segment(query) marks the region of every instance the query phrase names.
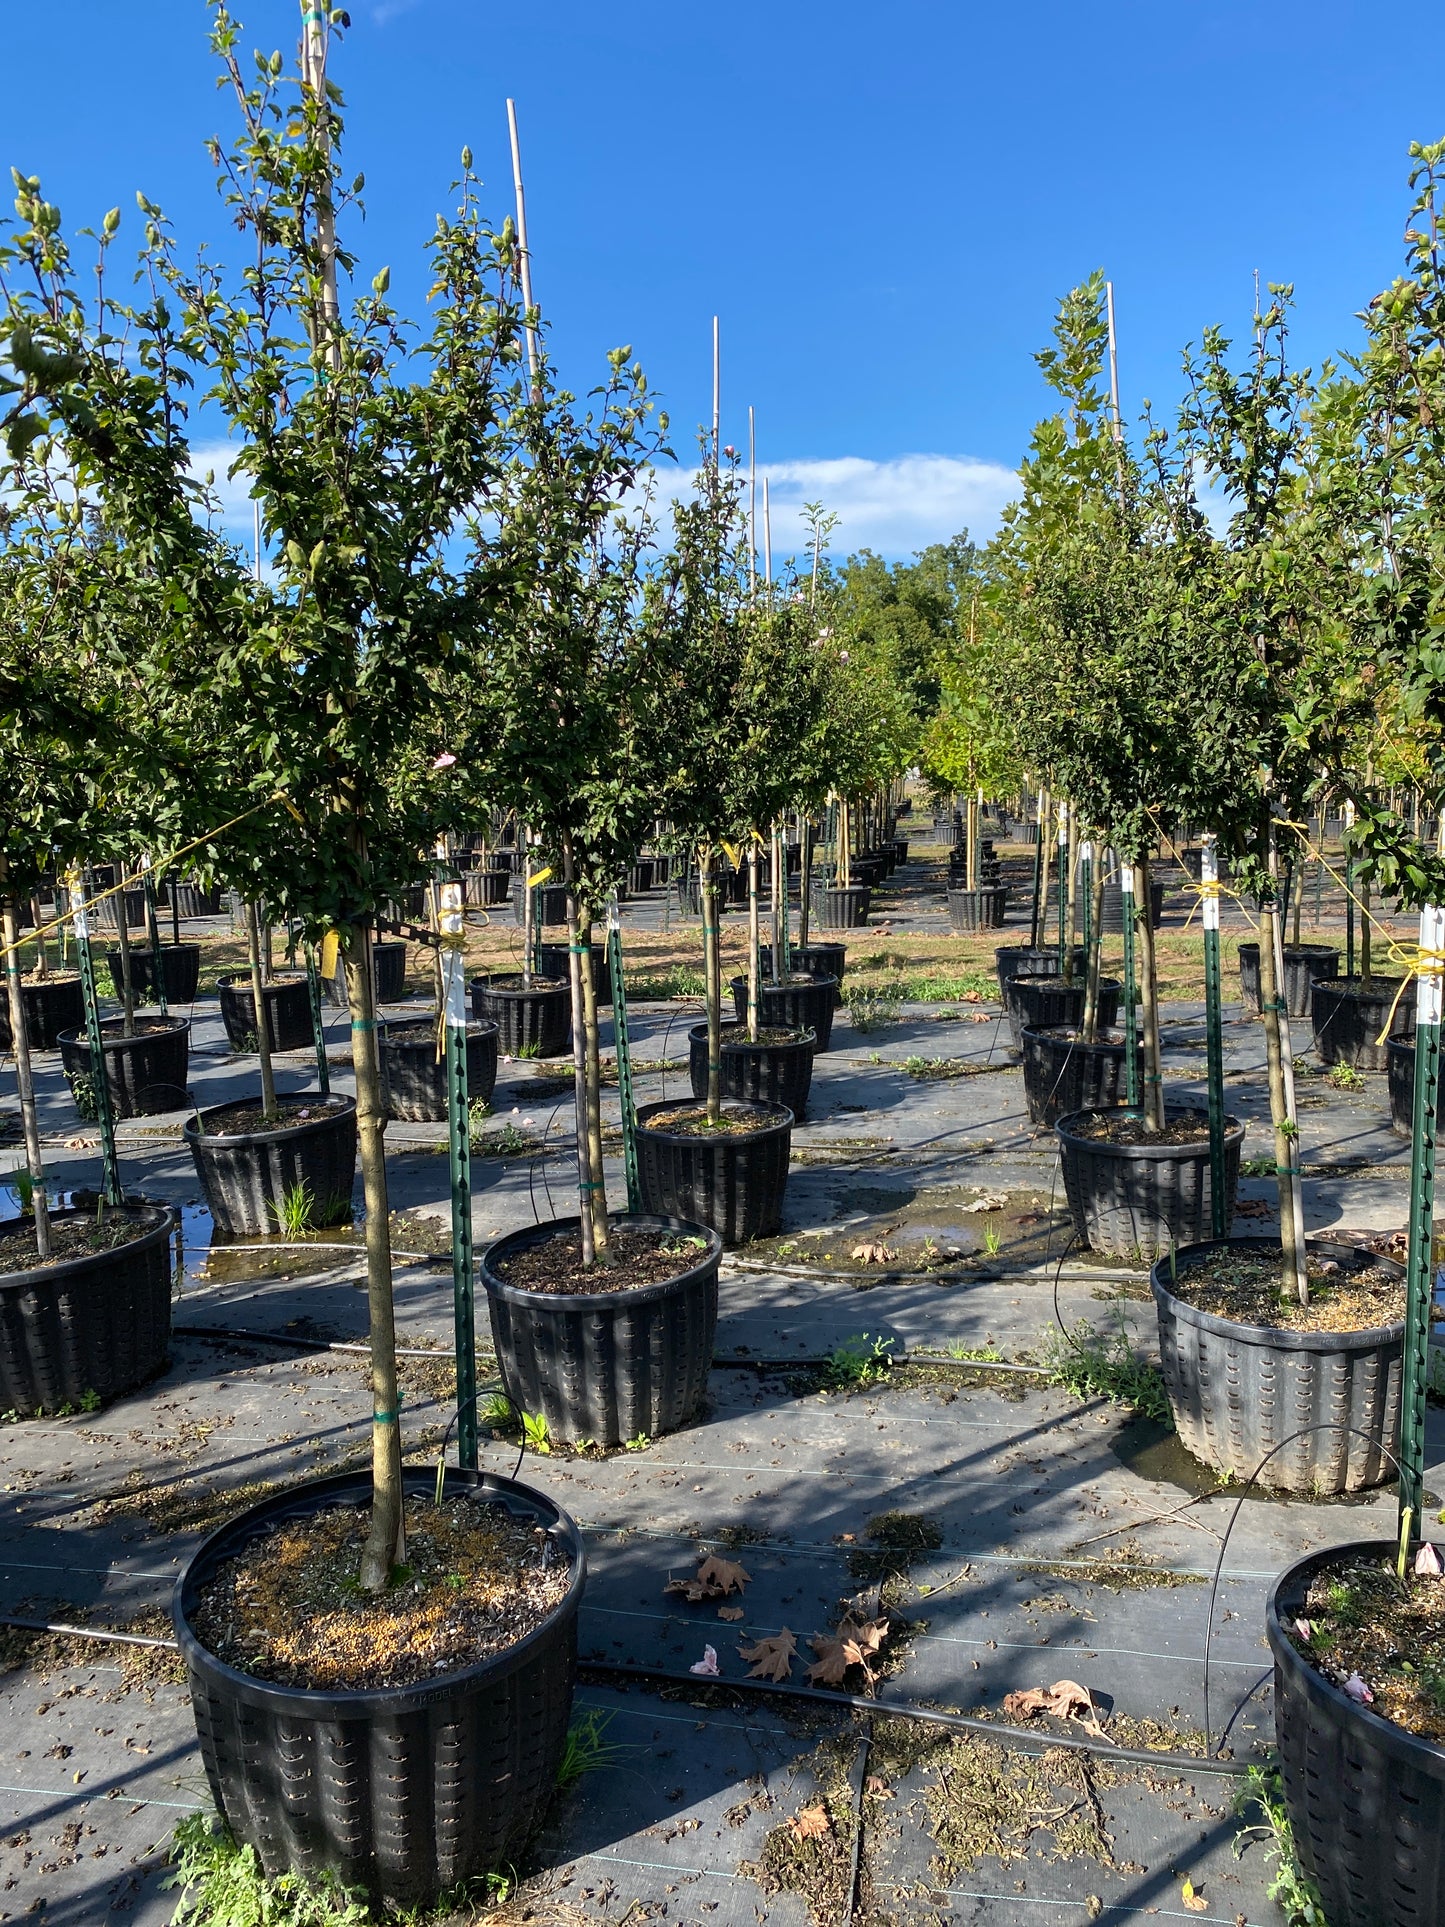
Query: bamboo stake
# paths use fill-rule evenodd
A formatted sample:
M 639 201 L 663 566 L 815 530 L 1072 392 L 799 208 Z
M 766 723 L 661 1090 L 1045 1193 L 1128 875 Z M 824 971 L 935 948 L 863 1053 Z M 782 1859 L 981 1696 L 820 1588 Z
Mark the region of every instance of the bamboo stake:
M 538 372 L 538 357 L 536 327 L 531 319 L 534 309 L 531 275 L 531 258 L 528 240 L 518 124 L 514 99 L 508 98 L 506 102 L 513 174 L 520 275 L 526 319 L 524 329 L 529 375 L 535 395 Z
M 1112 436 L 1115 446 L 1118 484 L 1121 506 L 1123 501 L 1125 478 L 1124 467 L 1122 419 L 1120 409 L 1113 283 L 1106 280 L 1106 306 L 1112 425 Z
M 326 360 L 333 373 L 339 371 L 340 355 L 334 207 L 331 196 L 330 171 L 331 151 L 329 98 L 326 81 L 327 39 L 327 15 L 324 7 L 302 0 L 303 19 L 302 76 L 317 102 L 320 140 L 324 165 L 316 199 L 318 239 L 322 266 L 322 297 L 316 346 L 325 350 Z
M 749 590 L 750 596 L 756 592 L 757 520 L 757 487 L 755 413 L 753 405 L 749 405 L 748 414 L 749 436 Z
M 720 319 L 714 314 L 712 335 L 713 349 L 712 430 L 712 455 L 715 475 L 720 471 L 721 444 L 720 439 L 721 391 L 720 341 Z
M 769 479 L 765 473 L 763 481 L 765 581 L 767 588 L 771 588 L 773 579 L 772 562 Z

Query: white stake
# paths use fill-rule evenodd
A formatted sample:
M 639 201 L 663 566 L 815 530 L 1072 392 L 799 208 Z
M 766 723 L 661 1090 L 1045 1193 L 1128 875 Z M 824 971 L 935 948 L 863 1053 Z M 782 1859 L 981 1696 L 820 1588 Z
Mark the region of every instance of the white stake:
M 748 412 L 749 434 L 749 578 L 750 594 L 756 591 L 756 496 L 757 490 L 755 420 L 754 408 L 750 404 Z
M 718 315 L 713 316 L 713 385 L 712 408 L 712 450 L 715 473 L 720 469 L 720 410 L 721 388 L 720 353 L 720 325 Z
M 765 474 L 763 482 L 765 582 L 770 589 L 772 583 L 772 567 L 769 481 Z
M 321 334 L 333 370 L 339 367 L 339 303 L 337 287 L 335 227 L 329 175 L 331 149 L 328 94 L 326 88 L 327 20 L 326 10 L 314 0 L 302 0 L 303 36 L 301 54 L 303 78 L 318 104 L 321 143 L 327 170 L 325 190 L 317 197 L 317 228 L 322 264 Z
M 1113 421 L 1113 432 L 1116 443 L 1121 437 L 1122 431 L 1118 376 L 1116 327 L 1115 323 L 1114 292 L 1112 281 L 1106 281 L 1106 302 L 1111 404 Z
M 534 305 L 532 287 L 518 124 L 514 99 L 508 98 L 506 102 L 513 172 L 522 295 L 529 317 Z M 529 318 L 525 326 L 525 333 L 529 372 L 534 384 L 537 376 L 537 348 L 535 328 Z

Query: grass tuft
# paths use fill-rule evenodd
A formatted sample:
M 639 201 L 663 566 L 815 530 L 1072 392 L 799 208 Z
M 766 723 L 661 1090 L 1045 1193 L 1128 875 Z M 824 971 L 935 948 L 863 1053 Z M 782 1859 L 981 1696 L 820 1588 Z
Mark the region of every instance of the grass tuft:
M 1159 1369 L 1137 1355 L 1121 1312 L 1112 1331 L 1098 1331 L 1083 1318 L 1067 1333 L 1053 1328 L 1046 1333 L 1040 1353 L 1041 1368 L 1048 1380 L 1080 1396 L 1101 1395 L 1163 1425 L 1173 1423 L 1166 1390 Z

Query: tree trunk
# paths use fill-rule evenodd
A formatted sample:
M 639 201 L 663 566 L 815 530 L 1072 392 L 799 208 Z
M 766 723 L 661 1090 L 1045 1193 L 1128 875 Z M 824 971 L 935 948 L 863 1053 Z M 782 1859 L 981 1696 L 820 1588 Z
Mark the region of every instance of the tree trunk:
M 840 798 L 837 813 L 837 857 L 838 879 L 841 888 L 851 887 L 851 866 L 850 805 Z
M 38 1260 L 43 1263 L 51 1257 L 50 1221 L 28 1035 L 24 1014 L 19 946 L 19 905 L 6 898 L 3 909 L 3 936 L 11 1033 L 28 1174 L 31 1182 L 31 1203 Z M 0 858 L 0 878 L 4 878 L 4 862 Z
M 770 978 L 775 984 L 779 979 L 782 952 L 783 920 L 786 915 L 786 858 L 781 820 L 773 829 L 770 844 L 772 909 L 771 921 L 772 935 L 770 952 L 771 958 Z
M 1283 1293 L 1307 1307 L 1309 1299 L 1291 1040 L 1282 995 L 1282 950 L 1280 905 L 1272 891 L 1262 904 L 1259 938 L 1261 1012 L 1265 1029 L 1269 1099 L 1274 1132 L 1283 1261 Z M 1280 868 L 1273 824 L 1268 831 L 1268 871 L 1277 888 Z
M 981 814 L 978 807 L 978 791 L 972 783 L 970 771 L 970 781 L 965 828 L 965 886 L 968 891 L 976 893 L 980 886 L 980 852 Z
M 267 1120 L 277 1115 L 274 1075 L 267 1022 L 261 956 L 258 911 L 255 903 L 247 903 L 246 908 L 246 927 L 253 1008 L 262 1092 L 262 1107 Z
M 1360 877 L 1358 891 L 1360 907 L 1360 976 L 1362 988 L 1368 991 L 1371 987 L 1373 974 L 1372 968 L 1371 923 L 1371 884 L 1369 876 L 1365 874 Z
M 1135 866 L 1135 911 L 1141 951 L 1140 983 L 1141 995 L 1141 1035 L 1143 1047 L 1143 1115 L 1147 1130 L 1161 1131 L 1164 1123 L 1155 936 L 1150 908 L 1150 871 L 1146 854 Z
M 352 1053 L 356 1090 L 358 1145 L 363 1180 L 373 1422 L 372 1443 L 373 1503 L 370 1530 L 362 1556 L 360 1578 L 363 1588 L 376 1593 L 388 1586 L 394 1568 L 405 1561 L 405 1531 L 402 1498 L 399 1397 L 397 1379 L 389 1204 L 384 1138 L 386 1114 L 382 1096 L 376 1025 L 371 923 L 356 923 L 345 966 L 351 1017 Z
M 1038 830 L 1041 848 L 1039 869 L 1038 922 L 1036 941 L 1038 946 L 1046 946 L 1051 888 L 1051 865 L 1054 839 L 1052 835 L 1053 806 L 1048 791 L 1041 791 Z
M 1086 962 L 1086 996 L 1083 1027 L 1083 1042 L 1090 1043 L 1097 1041 L 1099 984 L 1101 972 L 1105 878 L 1104 850 L 1101 842 L 1096 842 L 1093 868 L 1090 942 Z
M 532 962 L 534 951 L 534 898 L 529 878 L 530 862 L 530 835 L 519 822 L 518 827 L 518 842 L 520 853 L 520 873 L 523 884 L 523 946 L 522 983 L 524 988 L 530 989 L 532 982 Z
M 590 1102 L 584 1005 L 584 975 L 591 976 L 590 940 L 582 938 L 581 918 L 575 892 L 575 876 L 570 835 L 564 834 L 563 843 L 564 874 L 568 889 L 567 907 L 568 953 L 574 1072 L 575 1147 L 577 1168 L 581 1252 L 584 1265 L 591 1265 L 596 1257 L 593 1205 L 595 1176 L 590 1160 Z
M 1068 865 L 1066 930 L 1064 937 L 1064 963 L 1063 974 L 1066 981 L 1072 982 L 1074 966 L 1073 960 L 1078 928 L 1078 867 L 1079 823 L 1077 810 L 1071 805 L 1068 811 L 1067 861 Z
M 44 919 L 38 895 L 30 898 L 30 908 L 34 931 L 34 964 L 33 975 L 38 982 L 48 980 L 50 973 L 49 957 L 44 931 Z
M 813 840 L 811 815 L 805 810 L 799 813 L 800 855 L 800 892 L 799 947 L 806 947 L 809 940 L 811 875 L 813 864 Z
M 759 977 L 760 921 L 758 879 L 758 845 L 755 837 L 749 845 L 748 860 L 749 895 L 749 949 L 747 969 L 747 1015 L 748 1035 L 751 1042 L 757 1042 L 759 1027 Z
M 119 864 L 122 886 L 111 899 L 116 911 L 116 922 L 122 982 L 123 1034 L 128 1038 L 135 1036 L 135 997 L 124 884 L 124 866 Z
M 700 852 L 700 887 L 702 906 L 706 1017 L 708 1037 L 708 1075 L 706 1105 L 706 1117 L 709 1122 L 718 1123 L 721 1115 L 721 971 L 715 862 L 712 850 L 710 845 Z

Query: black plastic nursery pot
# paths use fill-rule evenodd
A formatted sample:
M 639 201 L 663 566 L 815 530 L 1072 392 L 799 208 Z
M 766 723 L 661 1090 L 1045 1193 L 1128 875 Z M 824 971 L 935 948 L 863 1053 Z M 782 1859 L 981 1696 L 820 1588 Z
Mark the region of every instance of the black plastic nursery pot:
M 407 944 L 403 941 L 378 941 L 372 945 L 374 994 L 377 1005 L 396 1003 L 404 997 Z M 348 993 L 344 961 L 338 960 L 337 972 L 327 982 L 328 995 L 334 1004 L 342 1008 L 348 1007 Z
M 543 927 L 565 924 L 567 919 L 567 891 L 564 885 L 546 884 L 535 889 L 537 922 Z M 510 886 L 515 921 L 520 925 L 525 924 L 525 907 L 526 889 L 520 876 L 512 878 Z
M 816 977 L 831 977 L 835 979 L 834 1008 L 841 1006 L 841 987 L 846 967 L 846 945 L 841 942 L 820 941 L 802 945 L 791 945 L 789 951 L 789 968 L 794 973 L 804 973 Z M 772 969 L 772 945 L 760 945 L 760 968 L 769 976 Z
M 909 846 L 907 838 L 899 837 L 893 839 L 893 846 L 895 862 L 895 867 L 906 865 L 909 859 Z
M 653 858 L 639 858 L 633 865 L 628 874 L 628 886 L 633 894 L 643 894 L 654 888 L 655 876 L 655 864 Z
M 256 1110 L 256 1100 L 206 1108 L 185 1122 L 184 1135 L 217 1230 L 228 1236 L 274 1236 L 303 1190 L 310 1203 L 308 1225 L 319 1226 L 349 1219 L 357 1158 L 356 1104 L 351 1097 L 302 1096 L 277 1098 L 281 1123 L 270 1129 L 227 1130 L 228 1123 L 238 1110 Z
M 470 907 L 496 907 L 507 903 L 510 895 L 511 873 L 509 865 L 501 868 L 472 869 L 464 873 L 463 880 L 465 900 Z
M 1211 1176 L 1206 1112 L 1166 1106 L 1165 1124 L 1196 1120 L 1204 1133 L 1198 1142 L 1174 1143 L 1145 1141 L 1134 1145 L 1085 1134 L 1081 1127 L 1087 1119 L 1117 1114 L 1097 1109 L 1065 1115 L 1056 1120 L 1066 1194 L 1077 1239 L 1090 1250 L 1120 1257 L 1153 1259 L 1170 1248 L 1203 1242 L 1211 1235 Z M 1233 1221 L 1244 1127 L 1238 1119 L 1225 1117 L 1226 1225 Z
M 1018 972 L 1003 984 L 1003 1004 L 1015 1046 L 1021 1048 L 1024 1028 L 1080 1027 L 1083 1023 L 1087 990 L 1087 979 L 1082 973 L 1069 982 L 1057 975 L 1053 966 L 1048 974 L 1034 976 Z M 1110 1029 L 1117 1021 L 1121 988 L 1117 980 L 1101 977 L 1098 986 L 1097 1011 L 1099 1028 Z
M 1024 1027 L 1021 1042 L 1023 1080 L 1029 1119 L 1036 1125 L 1051 1125 L 1061 1116 L 1084 1110 L 1109 1109 L 1126 1101 L 1125 1046 L 1123 1032 L 1101 1028 L 1092 1044 L 1084 1041 L 1078 1027 L 1063 1026 L 1042 1028 Z
M 1387 1039 L 1387 1077 L 1391 1125 L 1394 1130 L 1409 1137 L 1413 1131 L 1416 1050 L 1414 1037 Z M 1445 1124 L 1445 1079 L 1441 1079 L 1437 1092 L 1437 1127 Z
M 800 974 L 787 981 L 773 984 L 765 980 L 759 985 L 759 1020 L 763 1026 L 814 1031 L 816 1054 L 825 1054 L 831 1047 L 831 1032 L 838 991 L 837 981 L 831 977 Z M 746 976 L 729 980 L 738 1023 L 746 1023 L 748 991 Z
M 102 1049 L 113 1115 L 116 1119 L 180 1110 L 187 1102 L 189 1020 L 142 1015 L 136 1019 L 137 1035 L 127 1038 L 122 1019 L 109 1019 L 100 1024 Z M 92 1055 L 85 1028 L 62 1032 L 58 1040 L 62 1064 L 83 1115 L 94 1115 L 93 1100 L 87 1101 L 83 1090 L 94 1075 Z
M 611 1216 L 614 1228 L 700 1241 L 702 1248 L 678 1257 L 679 1275 L 662 1283 L 628 1290 L 569 1295 L 529 1291 L 508 1283 L 499 1268 L 508 1257 L 557 1236 L 577 1235 L 578 1218 L 544 1222 L 502 1238 L 485 1252 L 480 1269 L 488 1300 L 494 1348 L 505 1392 L 527 1413 L 545 1416 L 551 1438 L 616 1446 L 643 1434 L 652 1438 L 686 1425 L 697 1413 L 705 1395 L 716 1327 L 722 1239 L 708 1227 L 665 1216 Z
M 1387 1045 L 1389 1039 L 1413 1039 L 1416 1020 L 1415 987 L 1411 980 L 1373 978 L 1367 990 L 1359 978 L 1318 979 L 1312 986 L 1311 1013 L 1316 1051 L 1324 1064 L 1346 1063 L 1359 1070 L 1385 1070 L 1388 1064 Z
M 1002 927 L 1005 921 L 1008 894 L 1005 886 L 997 886 L 972 890 L 950 888 L 947 892 L 948 913 L 952 930 L 961 934 Z
M 469 986 L 473 1013 L 476 1018 L 497 1024 L 499 1049 L 507 1056 L 553 1057 L 568 1049 L 571 1017 L 570 984 L 565 980 L 534 978 L 529 988 L 518 975 L 474 979 Z
M 1122 934 L 1122 893 L 1117 880 L 1104 884 L 1101 928 L 1104 934 Z M 1162 881 L 1150 881 L 1150 905 L 1152 926 L 1157 929 L 1162 922 L 1165 887 Z
M 1251 1480 L 1271 1452 L 1259 1478 L 1264 1486 L 1318 1497 L 1362 1490 L 1389 1478 L 1398 1437 L 1404 1324 L 1344 1333 L 1302 1332 L 1239 1323 L 1199 1310 L 1170 1290 L 1178 1275 L 1219 1249 L 1280 1254 L 1279 1239 L 1243 1238 L 1185 1246 L 1158 1261 L 1149 1280 L 1156 1301 L 1163 1372 L 1179 1438 L 1201 1462 L 1241 1480 Z M 1404 1275 L 1401 1267 L 1358 1248 L 1311 1238 L 1307 1249 L 1350 1270 L 1378 1266 Z
M 309 988 L 306 977 L 292 972 L 263 985 L 263 1007 L 266 1017 L 269 1048 L 274 1053 L 313 1047 L 314 1039 Z M 255 1052 L 257 1031 L 251 982 L 248 976 L 218 978 L 217 987 L 223 1024 L 232 1049 L 240 1053 Z
M 721 1079 L 725 1097 L 786 1106 L 799 1122 L 805 1121 L 817 1040 L 811 1028 L 794 1029 L 786 1040 L 749 1042 L 744 1020 L 722 1025 Z M 700 1101 L 706 1098 L 708 1079 L 708 1030 L 705 1022 L 689 1030 L 689 1070 L 692 1095 Z
M 1392 1542 L 1373 1540 L 1340 1545 L 1314 1553 L 1287 1569 L 1275 1582 L 1266 1605 L 1266 1631 L 1274 1663 L 1275 1726 L 1285 1800 L 1297 1861 L 1318 1889 L 1328 1927 L 1423 1927 L 1445 1919 L 1445 1749 L 1360 1705 L 1307 1662 L 1283 1629 L 1301 1615 L 1314 1577 L 1358 1559 L 1389 1559 L 1395 1552 Z
M 175 886 L 177 915 L 184 919 L 208 917 L 220 914 L 223 906 L 223 892 L 218 888 L 206 888 L 196 883 L 179 882 Z
M 201 961 L 201 947 L 197 944 L 164 944 L 161 950 L 162 978 L 168 1003 L 189 1004 L 195 1000 Z M 130 959 L 133 994 L 142 1001 L 153 1001 L 155 996 L 155 956 L 148 943 L 139 943 L 131 948 Z M 124 997 L 122 960 L 119 950 L 107 951 L 107 962 L 116 997 Z
M 124 1216 L 134 1227 L 134 1237 L 112 1249 L 0 1274 L 0 1400 L 5 1410 L 25 1415 L 112 1401 L 155 1377 L 167 1362 L 171 1330 L 172 1238 L 179 1216 L 171 1207 L 145 1204 L 105 1208 L 107 1223 Z M 93 1208 L 50 1211 L 52 1225 L 96 1220 Z
M 866 885 L 853 885 L 846 887 L 832 887 L 815 891 L 812 901 L 812 913 L 820 927 L 831 929 L 864 927 L 868 923 L 871 906 L 871 891 Z
M 538 948 L 539 962 L 542 975 L 550 979 L 560 980 L 570 985 L 570 946 L 566 943 L 543 943 Z M 593 943 L 590 947 L 590 958 L 596 998 L 600 1006 L 610 1006 L 612 1002 L 612 987 L 608 949 L 606 943 Z
M 421 1905 L 463 1880 L 513 1864 L 552 1799 L 570 1717 L 577 1651 L 577 1616 L 585 1580 L 585 1551 L 572 1519 L 540 1491 L 502 1476 L 447 1469 L 444 1495 L 473 1494 L 531 1522 L 571 1564 L 568 1593 L 528 1636 L 475 1665 L 405 1686 L 361 1691 L 317 1691 L 259 1680 L 223 1663 L 203 1647 L 191 1627 L 204 1586 L 220 1565 L 281 1524 L 327 1508 L 370 1504 L 370 1476 L 352 1472 L 309 1482 L 250 1507 L 204 1542 L 178 1579 L 171 1610 L 189 1681 L 201 1753 L 212 1796 L 235 1839 L 254 1848 L 265 1872 L 330 1873 L 393 1908 Z M 430 1499 L 436 1487 L 433 1469 L 403 1471 L 406 1494 Z
M 1037 976 L 1058 974 L 1060 959 L 1058 945 L 1007 945 L 995 949 L 995 965 L 1001 996 L 1009 979 L 1022 974 Z M 1087 967 L 1087 952 L 1081 944 L 1073 948 L 1073 968 L 1075 979 L 1080 978 Z
M 789 1167 L 794 1114 L 784 1105 L 728 1099 L 723 1103 L 726 1116 L 748 1120 L 748 1131 L 695 1135 L 652 1124 L 650 1120 L 688 1107 L 673 1100 L 639 1108 L 636 1133 L 642 1202 L 647 1212 L 711 1227 L 728 1248 L 774 1234 L 781 1229 L 782 1205 Z
M 21 987 L 22 1008 L 27 1037 L 32 1051 L 55 1051 L 61 1032 L 81 1029 L 85 1022 L 84 1002 L 79 976 L 53 976 L 46 979 L 23 981 Z M 14 1043 L 10 1020 L 8 995 L 0 994 L 0 1050 L 10 1051 Z
M 1284 948 L 1284 992 L 1288 1015 L 1293 1018 L 1310 1017 L 1312 1010 L 1312 989 L 1315 980 L 1335 980 L 1338 975 L 1340 953 L 1337 947 L 1329 945 L 1291 945 Z M 1241 1000 L 1246 1010 L 1257 1014 L 1260 1009 L 1260 951 L 1258 943 L 1241 943 L 1239 947 L 1239 969 Z
M 383 1091 L 389 1118 L 412 1122 L 444 1122 L 449 1115 L 446 1053 L 438 1054 L 438 1022 L 434 1014 L 386 1022 L 379 1026 L 379 1050 Z M 466 1026 L 467 1091 L 469 1102 L 489 1102 L 496 1084 L 499 1027 L 493 1021 L 472 1019 Z

